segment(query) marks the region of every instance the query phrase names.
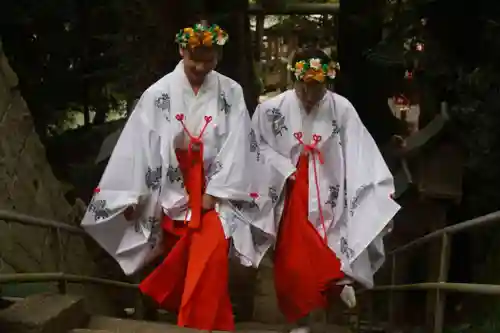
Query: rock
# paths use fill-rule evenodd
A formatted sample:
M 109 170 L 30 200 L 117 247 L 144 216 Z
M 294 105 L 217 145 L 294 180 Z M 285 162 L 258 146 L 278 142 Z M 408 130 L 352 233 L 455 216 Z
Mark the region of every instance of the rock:
M 88 319 L 88 315 L 85 311 L 84 306 L 84 302 L 82 297 L 66 295 L 41 294 L 29 297 L 18 302 L 4 310 L 0 311 L 0 331 L 12 333 L 66 333 L 67 331 L 76 327 L 84 327 Z
M 13 210 L 20 213 L 75 225 L 79 224 L 83 208 L 81 203 L 74 209 L 66 199 L 65 194 L 67 190 L 54 175 L 52 168 L 48 162 L 45 148 L 35 130 L 30 110 L 19 89 L 13 89 L 18 83 L 18 79 L 9 64 L 6 56 L 0 47 L 0 209 Z M 0 220 L 0 273 L 13 272 L 25 273 L 62 271 L 78 275 L 95 276 L 101 273 L 81 236 L 60 232 L 61 244 L 57 239 L 55 230 Z M 117 309 L 124 307 L 115 300 L 117 294 L 127 293 L 123 291 L 118 292 L 98 285 L 82 285 L 72 284 L 68 286 L 70 292 L 79 292 L 86 297 L 89 310 L 102 311 L 107 314 L 115 314 Z M 5 286 L 3 293 L 7 296 L 29 295 L 34 292 L 49 291 L 54 284 L 13 284 Z M 79 147 L 74 145 L 73 150 L 78 151 Z M 58 246 L 62 247 L 62 255 Z M 2 265 L 3 261 L 9 265 Z
M 17 87 L 19 83 L 19 80 L 17 75 L 12 69 L 9 64 L 7 57 L 2 53 L 0 53 L 0 69 L 7 82 L 8 87 L 11 88 Z
M 80 198 L 76 198 L 75 202 L 72 208 L 71 215 L 71 221 L 74 221 L 75 224 L 80 224 L 81 220 L 82 220 L 87 208 L 85 204 Z

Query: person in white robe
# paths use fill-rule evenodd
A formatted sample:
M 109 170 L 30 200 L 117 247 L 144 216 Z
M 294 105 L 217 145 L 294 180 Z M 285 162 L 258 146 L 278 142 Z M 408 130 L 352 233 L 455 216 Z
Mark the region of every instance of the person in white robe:
M 249 227 L 240 228 L 238 235 L 233 235 L 239 223 L 250 223 L 244 211 L 258 210 L 259 194 L 254 190 L 252 173 L 259 157 L 249 115 L 244 101 L 242 87 L 231 79 L 215 71 L 222 47 L 228 39 L 227 33 L 217 26 L 203 23 L 181 30 L 176 37 L 182 59 L 173 72 L 167 74 L 144 92 L 122 132 L 82 223 L 87 232 L 116 259 L 126 274 L 137 272 L 156 256 L 163 254 L 166 258 L 140 285 L 141 291 L 158 302 L 161 308 L 178 313 L 178 325 L 203 330 L 234 331 L 234 321 L 228 290 L 228 254 L 238 250 L 231 247 L 231 237 L 245 237 L 245 230 L 251 231 Z
M 307 49 L 296 53 L 290 68 L 294 82 L 294 88 L 267 100 L 258 106 L 253 116 L 253 127 L 259 142 L 259 147 L 265 171 L 261 176 L 260 193 L 268 192 L 272 208 L 263 210 L 256 224 L 269 235 L 268 242 L 274 241 L 274 278 L 279 307 L 289 322 L 297 322 L 306 317 L 313 311 L 325 308 L 332 296 L 341 297 L 349 307 L 355 306 L 355 297 L 352 283 L 357 282 L 367 288 L 373 288 L 373 275 L 384 262 L 383 237 L 387 231 L 387 225 L 400 208 L 391 196 L 394 191 L 393 178 L 372 137 L 362 123 L 352 104 L 346 98 L 327 90 L 327 81 L 334 78 L 338 68 L 325 53 L 318 49 Z M 271 213 L 274 217 L 274 221 L 268 217 Z

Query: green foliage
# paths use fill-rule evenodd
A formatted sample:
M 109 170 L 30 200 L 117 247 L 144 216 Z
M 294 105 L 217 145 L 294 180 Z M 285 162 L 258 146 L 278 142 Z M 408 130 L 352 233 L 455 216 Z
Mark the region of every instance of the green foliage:
M 455 132 L 469 152 L 466 179 L 466 198 L 462 206 L 463 212 L 462 219 L 487 213 L 498 209 L 496 204 L 500 199 L 497 189 L 500 184 L 500 176 L 494 166 L 500 162 L 500 137 L 497 129 L 500 122 L 500 93 L 498 89 L 500 82 L 500 69 L 496 61 L 500 55 L 500 43 L 497 38 L 500 28 L 496 21 L 495 11 L 485 6 L 478 12 L 471 13 L 466 5 L 462 5 L 446 0 L 409 0 L 402 2 L 393 1 L 386 9 L 386 27 L 383 40 L 376 48 L 367 52 L 370 58 L 386 66 L 393 66 L 401 68 L 401 79 L 400 86 L 403 86 L 403 69 L 411 69 L 415 71 L 415 79 L 421 87 L 431 90 L 438 100 L 447 100 L 450 104 L 450 112 L 455 128 Z M 424 52 L 405 51 L 404 43 L 411 39 L 422 42 L 425 46 Z
M 500 43 L 498 39 L 500 17 L 494 3 L 480 2 L 478 6 L 447 0 L 424 1 L 396 1 L 387 8 L 384 38 L 376 48 L 367 52 L 369 57 L 383 65 L 401 69 L 401 81 L 399 86 L 403 86 L 403 73 L 405 69 L 415 68 L 415 81 L 421 88 L 431 92 L 437 100 L 446 100 L 449 104 L 453 135 L 461 142 L 468 152 L 464 184 L 464 198 L 455 213 L 457 222 L 498 210 L 500 179 L 498 168 L 500 161 L 500 133 L 498 129 L 500 122 L 500 67 L 497 62 L 500 55 Z M 469 239 L 473 246 L 468 249 L 454 249 L 454 255 L 468 254 L 470 260 L 461 259 L 460 264 L 468 279 L 478 283 L 499 283 L 498 268 L 498 230 L 489 228 L 484 232 L 478 232 Z M 499 332 L 498 307 L 492 305 L 494 299 L 482 299 L 478 307 L 470 306 L 473 316 L 462 320 L 471 324 L 448 330 L 449 333 L 482 333 Z M 424 52 L 417 53 L 405 51 L 404 42 L 413 38 L 425 44 Z M 480 311 L 487 308 L 491 311 Z M 422 25 L 423 18 L 426 24 Z

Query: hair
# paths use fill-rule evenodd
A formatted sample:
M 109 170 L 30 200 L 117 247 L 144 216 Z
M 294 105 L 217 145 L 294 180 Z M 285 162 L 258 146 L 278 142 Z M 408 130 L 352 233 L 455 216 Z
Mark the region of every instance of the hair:
M 213 22 L 212 21 L 207 15 L 199 14 L 200 15 L 195 15 L 192 19 L 187 22 L 189 26 L 193 26 L 197 24 L 200 24 L 204 26 L 209 27 L 211 26 Z
M 292 64 L 294 64 L 300 61 L 308 61 L 308 60 L 313 58 L 320 59 L 321 63 L 324 64 L 328 64 L 332 61 L 331 57 L 326 54 L 325 52 L 318 48 L 306 48 L 304 49 L 298 50 L 295 54 L 292 60 Z M 291 78 L 294 83 L 297 80 L 295 76 L 296 75 L 291 75 Z

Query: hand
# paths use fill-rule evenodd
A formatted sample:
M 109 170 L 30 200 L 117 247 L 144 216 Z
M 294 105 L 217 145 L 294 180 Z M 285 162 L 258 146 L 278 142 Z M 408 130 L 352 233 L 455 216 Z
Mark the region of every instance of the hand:
M 289 176 L 289 179 L 293 181 L 297 180 L 296 179 L 296 173 L 295 172 Z
M 157 236 L 156 241 L 153 247 L 151 252 L 147 255 L 146 256 L 144 260 L 144 267 L 152 262 L 157 258 L 164 254 L 165 250 L 164 244 L 163 233 L 164 232 L 160 231 Z
M 397 135 L 393 135 L 391 139 L 392 143 L 398 148 L 404 148 L 406 145 L 406 139 L 401 136 Z
M 210 210 L 214 209 L 216 202 L 216 198 L 208 194 L 204 194 L 202 198 L 202 206 L 203 210 Z
M 124 214 L 124 216 L 127 221 L 131 221 L 135 219 L 136 212 L 134 207 L 132 206 L 128 206 L 130 207 L 127 207 L 123 214 Z
M 192 147 L 192 151 L 196 152 L 200 151 L 201 145 L 198 143 L 193 143 L 191 147 Z
M 142 215 L 144 208 L 142 205 L 137 205 L 132 206 L 128 206 L 123 213 L 126 220 L 129 221 L 134 221 L 136 220 Z

